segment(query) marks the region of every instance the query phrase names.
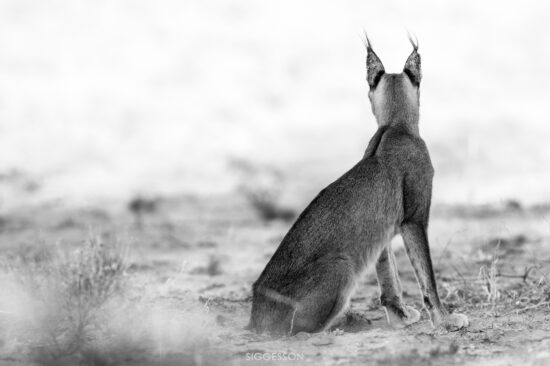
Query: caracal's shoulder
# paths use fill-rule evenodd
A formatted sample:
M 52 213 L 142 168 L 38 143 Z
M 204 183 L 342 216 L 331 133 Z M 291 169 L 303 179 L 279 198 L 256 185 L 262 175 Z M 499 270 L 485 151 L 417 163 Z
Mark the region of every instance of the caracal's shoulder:
M 388 151 L 393 153 L 398 152 L 411 156 L 424 155 L 428 155 L 428 149 L 424 140 L 417 134 L 412 133 L 401 128 L 388 128 L 383 135 L 380 147 L 383 150 Z

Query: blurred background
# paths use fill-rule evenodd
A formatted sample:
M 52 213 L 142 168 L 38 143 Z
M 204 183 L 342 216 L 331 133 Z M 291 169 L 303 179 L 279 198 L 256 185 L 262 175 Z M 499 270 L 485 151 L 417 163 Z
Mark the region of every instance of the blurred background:
M 200 0 L 110 0 L 70 1 L 0 0 L 0 207 L 5 208 L 25 200 L 42 201 L 60 200 L 72 204 L 85 204 L 99 200 L 125 200 L 136 195 L 230 195 L 253 175 L 279 186 L 283 201 L 297 207 L 308 203 L 318 191 L 341 175 L 359 160 L 376 126 L 368 101 L 362 28 L 367 30 L 375 49 L 389 72 L 400 72 L 411 49 L 407 39 L 407 29 L 419 38 L 424 78 L 421 88 L 421 133 L 429 146 L 436 171 L 433 202 L 438 203 L 490 203 L 512 200 L 533 205 L 550 201 L 550 110 L 547 105 L 550 98 L 550 41 L 547 35 L 550 3 L 539 1 L 424 1 L 420 2 L 396 1 L 376 2 L 353 0 L 336 2 L 287 0 L 272 2 Z

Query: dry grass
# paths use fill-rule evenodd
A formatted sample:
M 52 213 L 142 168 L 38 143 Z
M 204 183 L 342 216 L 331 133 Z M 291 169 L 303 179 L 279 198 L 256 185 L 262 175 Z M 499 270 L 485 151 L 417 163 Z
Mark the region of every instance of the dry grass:
M 21 308 L 14 308 L 6 313 L 14 315 L 9 320 L 11 324 L 12 339 L 17 338 L 21 339 L 21 346 L 28 346 L 39 361 L 49 363 L 54 360 L 75 356 L 81 356 L 95 336 L 103 331 L 99 320 L 107 303 L 122 295 L 124 284 L 124 275 L 126 267 L 125 252 L 122 247 L 105 245 L 97 238 L 88 239 L 77 251 L 69 253 L 58 250 L 44 256 L 37 262 L 24 257 L 17 261 L 11 259 L 10 263 L 4 266 L 10 281 L 11 297 Z
M 493 316 L 502 316 L 519 313 L 540 307 L 550 307 L 550 283 L 547 276 L 539 265 L 528 266 L 522 273 L 513 274 L 507 273 L 502 273 L 499 267 L 500 258 L 494 253 L 488 265 L 481 265 L 477 276 L 469 276 L 461 274 L 454 279 L 446 278 L 442 281 L 443 295 L 443 301 L 452 308 L 460 308 L 466 311 L 483 310 L 486 315 Z
M 126 272 L 128 265 L 127 247 L 120 245 L 106 245 L 96 238 L 88 239 L 78 250 L 69 253 L 56 250 L 37 261 L 21 258 L 18 262 L 11 258 L 9 264 L 5 263 L 2 291 L 0 295 L 0 323 L 5 334 L 0 334 L 0 339 L 9 340 L 11 344 L 4 345 L 12 355 L 29 355 L 29 360 L 46 365 L 112 365 L 129 361 L 130 365 L 139 360 L 162 364 L 176 351 L 182 360 L 192 360 L 187 364 L 194 364 L 194 360 L 207 340 L 206 335 L 209 320 L 200 304 L 188 298 L 174 299 L 167 295 L 174 281 L 170 279 L 163 285 L 154 287 L 130 277 Z

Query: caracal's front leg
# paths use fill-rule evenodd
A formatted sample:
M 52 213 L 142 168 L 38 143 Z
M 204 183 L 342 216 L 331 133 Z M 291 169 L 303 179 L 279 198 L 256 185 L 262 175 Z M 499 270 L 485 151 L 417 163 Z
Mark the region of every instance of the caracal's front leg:
M 411 222 L 401 225 L 401 232 L 405 243 L 405 247 L 410 260 L 415 272 L 416 276 L 423 298 L 423 302 L 430 315 L 431 320 L 434 327 L 442 326 L 449 331 L 456 331 L 469 325 L 468 319 L 465 315 L 459 314 L 449 314 L 442 305 L 439 298 L 430 255 L 430 251 L 427 236 L 426 224 Z
M 391 249 L 391 245 L 389 243 L 381 254 L 376 265 L 377 276 L 380 289 L 380 299 L 382 306 L 384 306 L 388 322 L 392 327 L 399 328 L 412 324 L 420 320 L 420 313 L 412 307 L 408 306 L 403 302 L 402 295 L 402 289 L 395 261 L 394 255 Z

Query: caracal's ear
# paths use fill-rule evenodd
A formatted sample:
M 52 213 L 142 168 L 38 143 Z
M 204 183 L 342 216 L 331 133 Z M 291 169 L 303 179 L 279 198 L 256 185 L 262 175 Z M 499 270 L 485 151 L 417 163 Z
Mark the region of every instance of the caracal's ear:
M 405 64 L 403 71 L 409 78 L 411 80 L 412 84 L 418 87 L 420 83 L 422 77 L 421 68 L 421 58 L 418 52 L 418 40 L 414 41 L 409 34 L 409 40 L 413 47 L 413 51 L 409 56 Z
M 370 89 L 374 89 L 377 85 L 385 71 L 384 67 L 382 63 L 376 54 L 373 50 L 370 41 L 365 31 L 364 35 L 365 37 L 364 43 L 367 50 L 367 58 L 366 62 L 367 72 L 367 79 Z

